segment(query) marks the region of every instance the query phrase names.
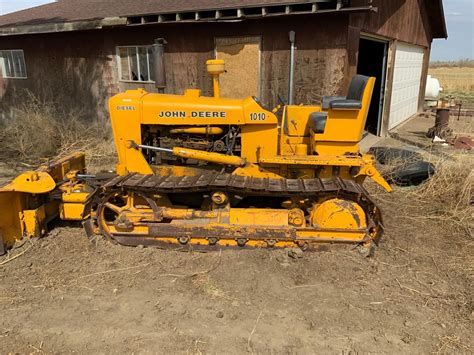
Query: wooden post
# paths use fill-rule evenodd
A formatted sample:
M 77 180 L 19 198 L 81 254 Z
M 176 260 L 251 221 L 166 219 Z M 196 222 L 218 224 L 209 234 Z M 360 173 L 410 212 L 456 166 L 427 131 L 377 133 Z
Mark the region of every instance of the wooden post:
M 425 48 L 424 51 L 423 67 L 422 70 L 419 95 L 418 112 L 422 112 L 424 108 L 425 96 L 427 82 L 427 78 L 429 67 L 430 52 L 430 48 Z
M 387 78 L 385 88 L 385 95 L 383 111 L 382 118 L 382 122 L 380 134 L 382 137 L 386 136 L 388 132 L 390 113 L 392 94 L 393 81 L 395 64 L 396 52 L 398 42 L 399 41 L 395 40 L 390 44 L 389 49 L 387 67 Z

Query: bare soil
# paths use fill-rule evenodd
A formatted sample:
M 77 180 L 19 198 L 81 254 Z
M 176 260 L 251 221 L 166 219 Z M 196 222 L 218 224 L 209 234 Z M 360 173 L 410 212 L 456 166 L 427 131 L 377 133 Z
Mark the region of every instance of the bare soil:
M 463 228 L 455 228 L 448 220 L 424 217 L 419 213 L 425 207 L 407 198 L 407 189 L 398 188 L 392 195 L 373 190 L 373 195 L 384 210 L 386 233 L 374 257 L 365 259 L 348 245 L 327 245 L 317 252 L 301 254 L 286 250 L 223 251 L 210 253 L 178 252 L 147 248 L 121 247 L 100 239 L 89 240 L 79 226 L 58 226 L 45 238 L 27 243 L 10 253 L 10 258 L 23 252 L 18 258 L 6 262 L 7 256 L 0 260 L 0 304 L 0 353 L 245 353 L 409 353 L 454 352 L 469 353 L 473 351 L 473 239 Z

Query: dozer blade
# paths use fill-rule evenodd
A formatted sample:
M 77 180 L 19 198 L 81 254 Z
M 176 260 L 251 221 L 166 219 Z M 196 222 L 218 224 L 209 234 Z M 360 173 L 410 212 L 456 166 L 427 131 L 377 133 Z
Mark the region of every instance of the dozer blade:
M 53 198 L 54 192 L 59 184 L 67 179 L 66 175 L 72 171 L 81 172 L 85 171 L 85 157 L 83 153 L 74 153 L 63 158 L 41 165 L 36 171 L 29 171 L 21 174 L 10 182 L 0 187 L 0 255 L 4 253 L 18 241 L 25 237 L 40 237 L 46 233 L 48 223 L 59 215 L 59 200 Z

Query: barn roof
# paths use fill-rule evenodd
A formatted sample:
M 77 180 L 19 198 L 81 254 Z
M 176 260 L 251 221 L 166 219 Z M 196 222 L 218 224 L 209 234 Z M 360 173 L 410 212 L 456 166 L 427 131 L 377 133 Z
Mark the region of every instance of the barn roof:
M 281 15 L 287 15 L 297 13 L 307 13 L 341 11 L 363 11 L 376 10 L 369 0 L 365 0 L 366 6 L 349 6 L 350 2 L 346 0 L 235 0 L 202 0 L 196 1 L 178 0 L 59 0 L 55 2 L 0 16 L 0 35 L 65 31 L 100 28 L 117 25 L 128 25 L 165 22 L 194 21 L 220 21 Z M 442 4 L 442 0 L 433 0 L 434 6 L 430 5 L 430 19 L 434 25 L 435 38 L 442 37 L 447 37 Z
M 431 9 L 428 4 L 428 14 L 430 21 L 432 25 L 433 37 L 436 38 L 447 38 L 448 35 L 443 5 L 443 0 L 434 0 L 431 5 Z

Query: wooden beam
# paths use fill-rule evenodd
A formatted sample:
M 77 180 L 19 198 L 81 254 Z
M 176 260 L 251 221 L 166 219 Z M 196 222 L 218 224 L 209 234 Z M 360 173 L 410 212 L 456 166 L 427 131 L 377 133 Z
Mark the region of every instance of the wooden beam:
M 424 51 L 423 65 L 422 70 L 419 95 L 418 110 L 418 112 L 420 112 L 424 109 L 425 97 L 426 87 L 427 83 L 427 79 L 429 67 L 430 52 L 430 48 L 425 48 Z
M 387 77 L 385 89 L 384 104 L 382 118 L 381 130 L 380 135 L 383 137 L 387 136 L 388 132 L 391 104 L 393 83 L 395 64 L 396 51 L 398 42 L 397 40 L 394 40 L 389 47 L 388 59 L 387 68 Z

